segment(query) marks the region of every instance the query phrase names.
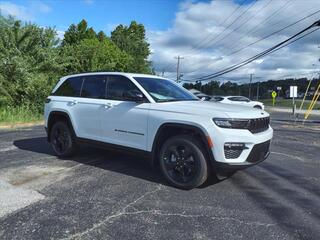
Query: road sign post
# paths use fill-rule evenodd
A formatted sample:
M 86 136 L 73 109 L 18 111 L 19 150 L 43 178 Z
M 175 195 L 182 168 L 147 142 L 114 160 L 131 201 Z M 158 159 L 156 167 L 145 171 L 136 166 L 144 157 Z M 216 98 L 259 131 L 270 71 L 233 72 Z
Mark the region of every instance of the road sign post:
M 293 107 L 293 115 L 295 115 L 296 109 L 295 99 L 297 96 L 297 86 L 290 86 L 290 98 L 292 98 L 293 102 L 292 101 Z

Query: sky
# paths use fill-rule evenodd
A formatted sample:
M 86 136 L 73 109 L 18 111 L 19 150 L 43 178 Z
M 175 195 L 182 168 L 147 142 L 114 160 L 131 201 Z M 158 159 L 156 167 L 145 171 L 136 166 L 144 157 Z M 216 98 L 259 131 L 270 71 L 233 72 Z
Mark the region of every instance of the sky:
M 108 34 L 119 24 L 129 24 L 133 19 L 145 26 L 147 39 L 150 44 L 151 52 L 150 58 L 157 73 L 164 71 L 164 77 L 175 78 L 177 61 L 176 56 L 182 56 L 180 63 L 180 70 L 183 79 L 190 80 L 217 72 L 263 51 L 286 39 L 320 19 L 320 0 L 209 0 L 203 1 L 179 0 L 64 0 L 47 1 L 43 0 L 26 0 L 0 1 L 0 10 L 3 15 L 12 15 L 21 20 L 35 23 L 43 27 L 48 26 L 55 27 L 61 39 L 71 23 L 77 23 L 84 18 L 97 32 L 101 30 Z M 253 74 L 254 81 L 260 81 L 285 77 L 315 77 L 320 67 L 319 59 L 320 55 L 320 30 L 270 55 L 257 60 L 237 70 L 217 78 L 220 81 L 237 81 L 244 82 L 249 81 L 249 75 Z M 281 29 L 317 11 L 319 12 L 281 31 Z M 259 40 L 275 32 L 277 33 L 263 40 Z

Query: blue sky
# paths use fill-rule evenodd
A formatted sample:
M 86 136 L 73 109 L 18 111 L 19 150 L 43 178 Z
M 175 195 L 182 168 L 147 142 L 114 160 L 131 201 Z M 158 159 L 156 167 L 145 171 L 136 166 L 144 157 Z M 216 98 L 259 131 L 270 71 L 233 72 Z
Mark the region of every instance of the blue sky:
M 70 24 L 77 23 L 83 19 L 87 20 L 90 26 L 99 31 L 101 30 L 106 31 L 107 34 L 116 24 L 129 24 L 132 19 L 144 24 L 148 29 L 164 30 L 172 24 L 177 10 L 181 1 L 175 0 L 153 0 L 149 1 L 139 0 L 123 0 L 119 1 L 107 0 L 71 0 L 61 1 L 63 0 L 47 1 L 16 0 L 14 1 L 0 1 L 0 3 L 11 3 L 25 10 L 25 20 L 30 20 L 41 26 L 55 26 L 59 30 L 66 30 Z
M 129 25 L 132 19 L 145 25 L 146 35 L 152 52 L 149 58 L 158 72 L 165 70 L 165 76 L 175 77 L 176 61 L 175 57 L 179 55 L 184 57 L 180 64 L 180 70 L 187 79 L 213 73 L 251 57 L 271 47 L 301 30 L 320 18 L 320 12 L 282 31 L 279 30 L 314 12 L 320 8 L 319 0 L 174 0 L 35 0 L 0 0 L 0 10 L 3 15 L 11 14 L 24 21 L 30 21 L 44 27 L 48 26 L 55 27 L 61 39 L 71 23 L 77 23 L 83 19 L 87 20 L 89 26 L 94 28 L 97 32 L 102 30 L 108 35 L 119 24 Z M 249 74 L 254 73 L 256 78 L 275 79 L 280 76 L 313 73 L 318 65 L 320 30 L 294 44 L 266 57 L 260 59 L 234 72 L 227 74 L 223 78 L 236 80 L 247 79 Z M 278 30 L 280 32 L 262 41 L 257 41 Z M 229 54 L 240 49 L 245 49 L 234 55 Z M 258 43 L 249 45 L 254 42 Z

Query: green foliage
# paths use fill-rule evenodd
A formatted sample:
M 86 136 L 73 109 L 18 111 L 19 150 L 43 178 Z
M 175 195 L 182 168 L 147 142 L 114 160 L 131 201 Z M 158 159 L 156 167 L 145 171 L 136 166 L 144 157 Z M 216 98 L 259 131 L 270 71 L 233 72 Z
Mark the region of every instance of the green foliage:
M 50 28 L 44 29 L 32 24 L 23 24 L 19 21 L 7 21 L 7 24 L 0 29 L 0 84 L 1 88 L 0 92 L 2 96 L 0 99 L 0 106 L 19 106 L 34 102 L 41 95 L 42 89 L 48 87 L 47 83 L 50 78 L 56 71 L 60 67 L 56 64 L 57 50 L 53 47 L 57 44 L 56 34 L 54 30 Z M 41 80 L 43 85 L 36 84 Z M 40 88 L 31 90 L 35 86 Z M 36 102 L 35 106 L 38 106 Z
M 86 39 L 94 39 L 98 37 L 93 29 L 94 28 L 88 28 L 88 26 L 86 20 L 82 19 L 84 20 L 80 21 L 77 25 L 73 24 L 72 23 L 66 32 L 65 31 L 64 38 L 62 44 L 63 45 L 72 45 L 77 44 L 83 40 Z
M 6 107 L 0 108 L 0 123 L 8 124 L 24 122 L 30 122 L 42 120 L 43 117 L 41 113 L 37 112 L 34 111 L 34 109 L 27 106 L 21 106 L 14 108 L 10 107 Z
M 120 25 L 114 32 L 114 40 L 110 39 L 101 31 L 97 34 L 94 29 L 88 26 L 87 22 L 83 20 L 77 24 L 71 24 L 61 44 L 54 28 L 42 28 L 34 24 L 20 22 L 11 17 L 4 17 L 0 15 L 0 121 L 8 119 L 12 122 L 15 117 L 20 120 L 19 113 L 23 119 L 39 119 L 38 114 L 42 112 L 44 100 L 49 94 L 55 84 L 60 77 L 65 75 L 82 72 L 97 71 L 132 71 L 144 73 L 151 72 L 149 64 L 146 60 L 150 54 L 149 45 L 145 39 L 145 31 L 143 25 L 132 22 L 129 28 Z
M 67 59 L 63 65 L 65 67 L 64 72 L 69 73 L 67 74 L 73 73 L 95 71 L 127 71 L 130 64 L 131 64 L 132 60 L 131 56 L 122 51 L 113 43 L 108 39 L 104 39 L 102 42 L 97 39 L 86 39 L 75 45 L 69 45 L 62 48 L 61 55 L 61 59 Z
M 147 59 L 150 54 L 149 44 L 146 40 L 145 35 L 145 29 L 143 25 L 136 22 L 132 21 L 129 27 L 122 25 L 118 25 L 115 30 L 111 34 L 111 40 L 122 50 L 131 55 L 134 60 L 130 66 L 129 69 L 130 72 L 151 73 L 150 62 L 147 61 Z
M 201 81 L 194 84 L 192 83 L 185 83 L 183 86 L 187 89 L 191 89 L 193 88 L 198 90 L 209 95 L 236 95 L 249 96 L 249 88 L 250 88 L 248 83 L 242 84 L 233 83 L 229 81 L 224 83 L 220 85 L 219 81 L 213 81 L 202 85 Z M 291 86 L 298 86 L 298 92 L 304 94 L 306 90 L 309 80 L 305 78 L 301 78 L 299 79 L 271 80 L 263 82 L 259 82 L 259 99 L 266 99 L 271 98 L 271 93 L 273 90 L 278 92 L 278 97 L 286 97 L 286 92 L 287 94 Z M 314 89 L 320 84 L 320 79 L 313 79 L 311 86 L 309 90 L 309 94 L 307 95 L 307 99 L 311 99 L 314 93 Z M 256 82 L 251 84 L 251 99 L 256 99 L 257 95 L 258 82 Z M 277 87 L 282 87 L 281 91 L 277 91 Z

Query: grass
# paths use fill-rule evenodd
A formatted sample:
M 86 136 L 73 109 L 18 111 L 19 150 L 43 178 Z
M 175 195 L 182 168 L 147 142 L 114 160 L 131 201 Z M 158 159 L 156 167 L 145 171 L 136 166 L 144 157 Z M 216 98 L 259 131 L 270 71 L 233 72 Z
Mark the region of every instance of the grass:
M 292 108 L 292 99 L 277 99 L 275 102 L 275 107 L 281 107 Z M 272 106 L 272 99 L 263 99 L 265 100 L 260 100 L 267 106 Z M 311 102 L 311 100 L 305 100 L 304 104 L 302 108 L 303 109 L 308 109 L 309 106 Z M 300 98 L 299 100 L 295 100 L 296 105 L 297 109 L 299 109 L 302 101 Z M 313 109 L 316 110 L 320 110 L 320 102 L 318 101 L 315 105 Z
M 37 122 L 43 120 L 43 115 L 34 110 L 27 107 L 19 107 L 15 108 L 9 107 L 2 107 L 4 108 L 0 108 L 0 125 L 10 125 L 20 123 L 26 123 Z

